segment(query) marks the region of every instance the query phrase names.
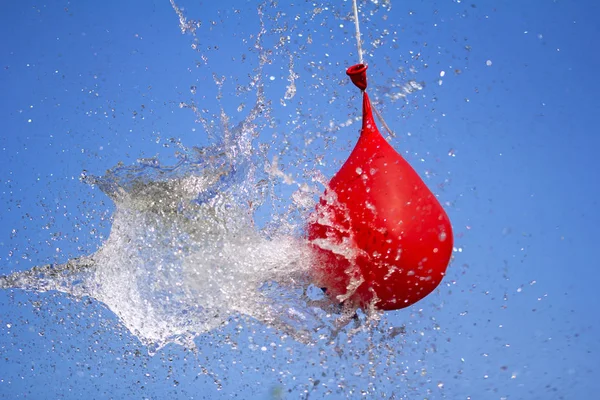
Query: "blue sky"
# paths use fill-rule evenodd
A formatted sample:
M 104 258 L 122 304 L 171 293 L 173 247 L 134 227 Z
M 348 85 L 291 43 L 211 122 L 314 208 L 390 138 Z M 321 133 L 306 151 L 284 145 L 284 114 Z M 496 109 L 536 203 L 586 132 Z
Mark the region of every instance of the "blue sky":
M 171 344 L 152 356 L 103 304 L 56 293 L 32 293 L 14 290 L 0 292 L 0 395 L 4 398 L 227 398 L 356 398 L 363 392 L 388 398 L 588 398 L 599 390 L 597 382 L 600 318 L 595 240 L 600 219 L 597 209 L 596 115 L 599 59 L 592 46 L 599 38 L 597 3 L 536 0 L 525 2 L 508 0 L 496 2 L 445 1 L 436 4 L 359 1 L 372 98 L 397 136 L 390 141 L 413 165 L 445 205 L 454 226 L 457 251 L 440 290 L 410 309 L 386 313 L 381 326 L 406 326 L 406 334 L 383 340 L 381 332 L 357 334 L 349 343 L 343 335 L 336 345 L 304 346 L 256 322 L 246 321 L 197 338 L 198 353 Z M 0 140 L 0 272 L 4 274 L 91 253 L 99 247 L 109 231 L 112 204 L 99 190 L 80 182 L 81 173 L 100 175 L 119 162 L 132 165 L 140 157 L 158 156 L 163 164 L 173 163 L 178 141 L 189 148 L 220 140 L 217 128 L 208 136 L 192 111 L 179 105 L 194 101 L 210 120 L 223 109 L 235 123 L 242 120 L 254 101 L 255 92 L 243 90 L 257 73 L 258 55 L 252 48 L 261 26 L 255 2 L 177 2 L 188 18 L 203 22 L 195 36 L 181 33 L 178 17 L 168 1 L 109 1 L 102 4 L 28 1 L 8 4 L 0 17 L 4 44 L 1 51 Z M 349 1 L 332 3 L 264 5 L 264 47 L 270 60 L 261 72 L 270 109 L 257 140 L 270 145 L 265 157 L 280 156 L 282 168 L 299 182 L 308 181 L 315 168 L 330 177 L 344 160 L 356 139 L 358 124 L 341 125 L 359 115 L 359 92 L 346 82 L 345 68 L 357 61 Z M 411 80 L 424 83 L 423 89 L 395 102 L 390 96 Z M 282 183 L 275 188 L 279 199 L 272 212 L 284 209 L 294 188 Z M 284 99 L 292 59 L 297 91 L 293 99 Z M 220 102 L 214 76 L 225 76 Z M 264 209 L 258 220 L 269 221 L 273 215 Z

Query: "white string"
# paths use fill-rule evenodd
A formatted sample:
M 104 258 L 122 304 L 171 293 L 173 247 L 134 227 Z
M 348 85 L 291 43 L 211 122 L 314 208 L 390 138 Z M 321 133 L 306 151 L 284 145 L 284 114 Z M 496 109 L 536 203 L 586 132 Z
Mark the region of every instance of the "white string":
M 359 64 L 364 64 L 363 59 L 363 54 L 361 42 L 361 38 L 359 22 L 357 0 L 353 0 L 353 8 L 355 24 L 357 47 L 359 58 Z M 382 116 L 374 106 L 372 106 L 372 110 L 373 109 L 379 121 L 385 129 L 390 136 L 395 138 L 395 134 L 389 127 L 386 123 Z
M 353 0 L 353 7 L 355 24 L 356 36 L 357 45 L 359 60 L 359 64 L 363 64 L 363 55 L 361 43 L 361 38 L 359 22 L 358 13 L 357 0 Z
M 372 108 L 374 111 L 379 121 L 385 129 L 390 136 L 394 138 L 396 137 L 395 133 L 391 130 L 383 118 L 383 117 L 379 112 L 373 105 Z

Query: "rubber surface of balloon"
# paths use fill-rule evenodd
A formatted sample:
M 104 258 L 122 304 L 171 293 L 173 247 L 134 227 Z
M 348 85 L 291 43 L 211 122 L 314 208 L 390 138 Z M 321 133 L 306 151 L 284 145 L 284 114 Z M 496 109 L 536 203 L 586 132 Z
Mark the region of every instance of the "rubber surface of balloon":
M 442 206 L 413 168 L 382 136 L 375 125 L 368 95 L 363 91 L 363 126 L 358 142 L 347 160 L 330 182 L 309 220 L 306 232 L 320 260 L 313 269 L 315 281 L 332 297 L 340 301 L 349 301 L 364 309 L 372 305 L 381 310 L 394 310 L 412 305 L 432 292 L 442 280 L 452 253 L 453 239 L 450 221 Z M 366 89 L 366 66 L 359 64 L 348 69 L 347 73 L 359 88 Z

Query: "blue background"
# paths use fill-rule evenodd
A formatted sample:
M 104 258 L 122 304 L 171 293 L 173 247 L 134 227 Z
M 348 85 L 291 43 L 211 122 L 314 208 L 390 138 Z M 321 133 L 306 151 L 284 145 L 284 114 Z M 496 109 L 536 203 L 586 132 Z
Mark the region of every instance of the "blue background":
M 199 337 L 197 354 L 171 344 L 152 357 L 101 303 L 54 293 L 31 293 L 15 290 L 0 292 L 0 395 L 4 398 L 354 398 L 549 399 L 592 398 L 600 389 L 598 380 L 600 341 L 597 240 L 600 221 L 597 209 L 599 137 L 596 126 L 600 61 L 594 46 L 600 38 L 597 1 L 449 1 L 439 2 L 359 2 L 370 81 L 369 92 L 396 135 L 390 142 L 409 160 L 446 205 L 455 229 L 456 256 L 439 291 L 410 309 L 387 313 L 383 320 L 392 325 L 407 325 L 407 333 L 391 339 L 370 339 L 368 333 L 331 345 L 307 346 L 279 338 L 278 333 L 255 323 Z M 212 120 L 223 108 L 237 123 L 253 103 L 253 93 L 235 89 L 257 74 L 258 54 L 252 49 L 260 24 L 255 2 L 178 2 L 188 18 L 203 22 L 195 35 L 182 35 L 177 14 L 166 1 L 47 2 L 24 1 L 5 3 L 0 18 L 3 41 L 0 54 L 0 272 L 4 274 L 89 253 L 98 248 L 110 227 L 111 202 L 98 190 L 80 182 L 82 172 L 99 175 L 120 161 L 131 165 L 138 158 L 158 155 L 162 163 L 172 162 L 179 142 L 186 146 L 204 145 L 219 139 L 206 133 L 193 112 L 179 104 L 194 101 Z M 271 111 L 258 139 L 271 145 L 268 155 L 280 154 L 283 169 L 301 183 L 315 167 L 330 177 L 347 155 L 356 138 L 358 124 L 339 128 L 339 124 L 359 115 L 359 92 L 346 82 L 344 68 L 357 62 L 350 1 L 318 4 L 285 2 L 264 4 L 264 46 L 271 61 L 261 71 Z M 424 83 L 424 89 L 395 102 L 386 97 L 411 78 Z M 282 105 L 291 57 L 297 77 L 297 95 Z M 219 103 L 213 73 L 226 78 Z M 278 193 L 284 200 L 294 188 L 280 184 Z M 272 215 L 263 209 L 260 219 L 269 220 Z

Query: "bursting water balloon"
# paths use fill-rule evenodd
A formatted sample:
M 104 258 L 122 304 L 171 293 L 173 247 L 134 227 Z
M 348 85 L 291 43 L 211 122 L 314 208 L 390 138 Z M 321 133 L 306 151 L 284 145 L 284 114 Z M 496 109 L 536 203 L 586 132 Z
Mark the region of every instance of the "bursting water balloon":
M 383 311 L 411 305 L 432 291 L 442 279 L 452 248 L 452 233 L 448 218 L 435 198 L 408 163 L 396 153 L 376 130 L 367 93 L 363 95 L 363 130 L 355 150 L 340 171 L 335 175 L 308 223 L 308 239 L 297 233 L 306 220 L 282 224 L 293 213 L 304 216 L 312 210 L 318 190 L 303 182 L 291 196 L 290 214 L 272 216 L 263 227 L 254 222 L 256 208 L 268 199 L 263 187 L 284 176 L 287 184 L 294 180 L 278 169 L 276 156 L 261 176 L 256 155 L 258 149 L 266 155 L 268 146 L 257 139 L 265 125 L 276 125 L 269 115 L 272 106 L 264 91 L 262 67 L 270 62 L 262 42 L 265 31 L 262 26 L 253 47 L 258 53 L 258 69 L 249 86 L 256 95 L 255 103 L 236 127 L 229 123 L 231 116 L 221 109 L 216 143 L 203 148 L 185 149 L 176 165 L 163 165 L 154 157 L 128 167 L 119 164 L 100 177 L 87 176 L 84 181 L 98 187 L 114 204 L 110 233 L 91 254 L 0 276 L 0 289 L 21 289 L 37 291 L 59 291 L 78 298 L 87 297 L 102 302 L 117 316 L 123 325 L 153 352 L 171 342 L 193 347 L 196 336 L 221 328 L 242 317 L 255 320 L 301 342 L 315 343 L 335 336 L 355 315 L 356 308 L 373 304 Z M 348 70 L 355 83 L 363 92 L 366 88 L 366 66 L 361 64 Z M 195 104 L 181 104 L 193 111 L 207 133 L 215 134 L 213 124 Z M 196 26 L 184 18 L 181 10 L 173 3 L 184 32 Z M 292 77 L 283 98 L 290 100 L 295 90 Z M 220 98 L 224 79 L 215 79 Z M 300 127 L 303 114 L 291 123 Z M 326 288 L 329 299 L 317 288 Z M 338 301 L 345 301 L 341 314 Z M 290 66 L 290 77 L 297 76 Z M 262 8 L 258 10 L 262 25 Z
M 394 310 L 412 305 L 432 292 L 442 280 L 452 253 L 453 239 L 450 221 L 442 206 L 413 168 L 381 135 L 374 122 L 370 100 L 366 91 L 366 65 L 358 64 L 348 69 L 347 73 L 357 87 L 363 91 L 363 122 L 359 140 L 346 162 L 331 180 L 308 223 L 308 236 L 321 260 L 313 268 L 314 279 L 332 298 L 365 308 L 372 306 L 382 310 Z

